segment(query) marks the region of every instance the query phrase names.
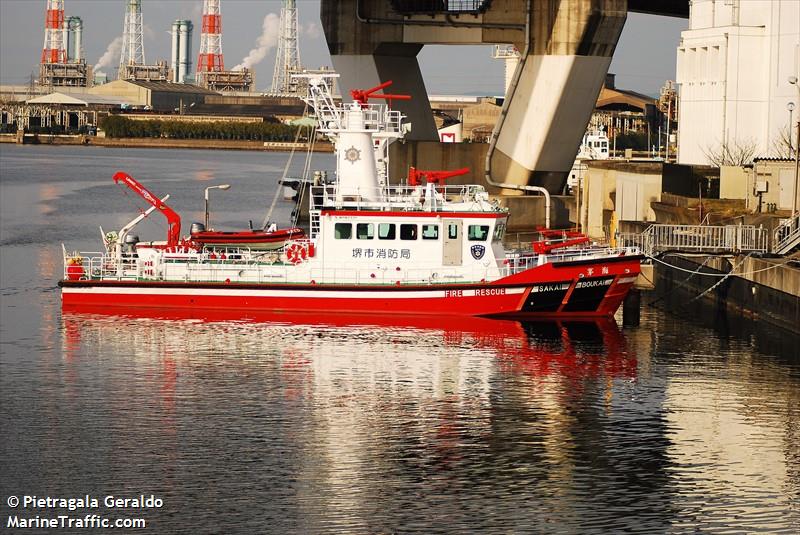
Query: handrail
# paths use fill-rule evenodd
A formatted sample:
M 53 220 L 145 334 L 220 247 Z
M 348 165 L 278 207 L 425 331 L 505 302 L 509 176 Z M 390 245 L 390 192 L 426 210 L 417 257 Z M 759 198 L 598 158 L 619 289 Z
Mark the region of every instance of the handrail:
M 773 252 L 777 254 L 783 254 L 788 252 L 800 243 L 800 213 L 796 213 L 775 228 L 773 236 Z
M 561 249 L 548 254 L 539 254 L 529 251 L 510 251 L 506 257 L 494 263 L 458 268 L 439 266 L 391 269 L 366 266 L 353 268 L 339 267 L 316 267 L 312 264 L 292 264 L 283 250 L 267 251 L 253 251 L 247 248 L 221 248 L 185 253 L 162 253 L 154 258 L 139 257 L 129 252 L 121 256 L 100 252 L 64 253 L 64 279 L 71 279 L 70 260 L 80 256 L 83 268 L 81 278 L 89 280 L 124 280 L 222 282 L 233 280 L 261 283 L 289 283 L 306 282 L 338 284 L 355 283 L 384 284 L 433 284 L 458 282 L 473 283 L 496 280 L 547 263 L 591 259 L 623 255 L 631 256 L 641 253 L 637 248 L 576 247 Z
M 640 247 L 644 253 L 650 256 L 661 252 L 672 251 L 681 251 L 701 253 L 765 253 L 769 250 L 768 245 L 768 236 L 766 228 L 749 225 L 686 225 L 652 224 L 640 234 L 634 233 L 621 233 L 616 237 L 625 245 L 635 245 Z

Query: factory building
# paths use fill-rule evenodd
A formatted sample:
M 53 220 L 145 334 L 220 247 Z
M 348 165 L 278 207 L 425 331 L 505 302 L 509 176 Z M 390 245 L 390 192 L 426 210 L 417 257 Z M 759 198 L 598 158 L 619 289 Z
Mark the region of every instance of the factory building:
M 749 157 L 774 155 L 785 132 L 793 131 L 789 122 L 796 122 L 797 116 L 792 117 L 790 102 L 800 109 L 800 94 L 788 79 L 800 75 L 800 3 L 796 0 L 694 0 L 690 5 L 689 29 L 683 32 L 677 53 L 677 82 L 679 86 L 679 114 L 678 157 L 681 164 L 734 164 L 743 162 L 723 162 L 717 160 L 726 152 L 733 156 Z
M 186 84 L 176 84 L 160 81 L 145 81 L 118 80 L 95 87 L 90 90 L 91 94 L 119 97 L 137 108 L 165 112 L 182 111 L 204 103 L 206 96 L 218 94 L 202 87 Z

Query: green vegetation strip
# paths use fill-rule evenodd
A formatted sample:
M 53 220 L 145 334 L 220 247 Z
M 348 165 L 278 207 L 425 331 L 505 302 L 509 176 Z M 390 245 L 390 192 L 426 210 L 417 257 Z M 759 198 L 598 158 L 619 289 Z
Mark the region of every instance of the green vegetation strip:
M 289 142 L 294 141 L 298 127 L 279 123 L 269 123 L 191 122 L 160 120 L 132 120 L 120 115 L 110 115 L 99 122 L 107 137 L 114 138 L 155 138 L 244 140 Z

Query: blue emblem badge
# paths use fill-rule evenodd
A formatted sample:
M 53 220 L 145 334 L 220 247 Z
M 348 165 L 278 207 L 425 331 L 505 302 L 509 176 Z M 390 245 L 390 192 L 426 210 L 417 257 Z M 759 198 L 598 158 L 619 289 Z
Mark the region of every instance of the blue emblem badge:
M 485 252 L 485 246 L 481 245 L 472 245 L 471 248 L 471 253 L 474 259 L 479 260 L 484 256 Z

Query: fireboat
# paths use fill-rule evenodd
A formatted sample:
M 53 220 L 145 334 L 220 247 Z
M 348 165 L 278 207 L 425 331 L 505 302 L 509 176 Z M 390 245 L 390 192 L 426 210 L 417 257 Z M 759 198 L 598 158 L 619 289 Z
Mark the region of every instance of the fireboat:
M 356 314 L 573 318 L 610 316 L 614 314 L 639 274 L 641 255 L 636 248 L 616 248 L 590 243 L 586 236 L 548 229 L 529 248 L 510 250 L 503 245 L 509 212 L 492 199 L 482 185 L 447 185 L 446 179 L 470 171 L 425 171 L 412 168 L 400 184 L 389 183 L 389 145 L 410 131 L 399 111 L 391 109 L 391 100 L 409 97 L 377 93 L 392 82 L 364 91 L 352 91 L 353 103 L 336 104 L 330 90 L 336 74 L 304 74 L 308 87 L 307 103 L 314 110 L 318 133 L 327 137 L 335 146 L 336 168 L 330 181 L 320 172 L 308 184 L 309 232 L 293 228 L 219 234 L 194 223 L 190 235 L 181 237 L 181 219 L 164 201 L 126 173 L 117 173 L 113 180 L 130 188 L 151 206 L 117 232 L 104 233 L 103 252 L 68 252 L 64 245 L 64 278 L 59 282 L 64 309 L 87 307 L 110 309 L 155 308 L 327 314 Z M 142 242 L 130 231 L 154 210 L 162 213 L 168 221 L 167 240 Z

